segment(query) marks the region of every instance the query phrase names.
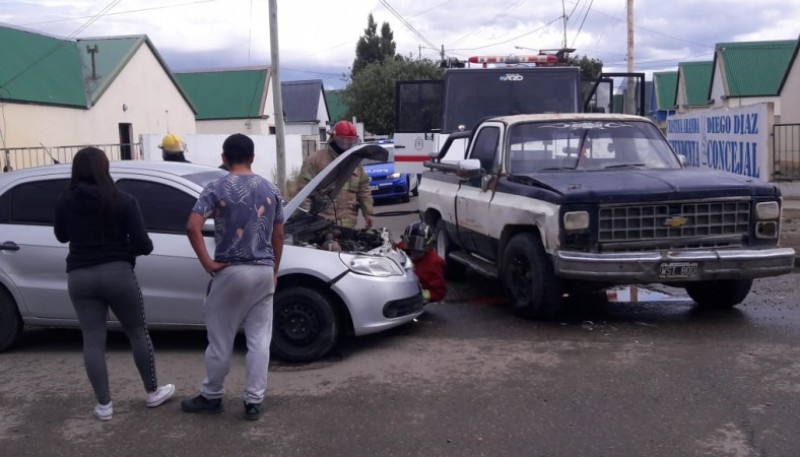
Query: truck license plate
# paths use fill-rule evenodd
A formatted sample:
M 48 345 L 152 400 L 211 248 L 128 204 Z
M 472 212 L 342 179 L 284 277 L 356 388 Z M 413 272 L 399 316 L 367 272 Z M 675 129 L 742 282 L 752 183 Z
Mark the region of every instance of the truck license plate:
M 668 263 L 662 263 L 660 267 L 659 277 L 667 279 L 676 278 L 694 278 L 698 276 L 698 263 L 694 262 L 672 262 Z

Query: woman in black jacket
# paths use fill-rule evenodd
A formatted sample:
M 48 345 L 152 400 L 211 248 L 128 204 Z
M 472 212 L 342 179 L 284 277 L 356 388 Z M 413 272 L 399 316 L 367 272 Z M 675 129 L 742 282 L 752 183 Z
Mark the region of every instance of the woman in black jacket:
M 153 346 L 146 326 L 142 295 L 133 270 L 136 256 L 149 254 L 154 247 L 147 233 L 138 203 L 132 196 L 118 190 L 109 172 L 109 162 L 104 152 L 98 148 L 88 147 L 79 150 L 73 159 L 71 181 L 57 201 L 54 228 L 56 238 L 63 243 L 69 242 L 69 252 L 66 260 L 68 277 L 68 292 L 78 318 L 82 333 L 85 369 L 98 401 L 93 413 L 99 420 L 110 420 L 113 413 L 105 354 L 107 329 L 106 322 L 109 308 L 119 320 L 131 344 L 135 363 L 147 392 L 146 403 L 148 407 L 158 406 L 173 396 L 175 388 L 173 384 L 157 385 Z

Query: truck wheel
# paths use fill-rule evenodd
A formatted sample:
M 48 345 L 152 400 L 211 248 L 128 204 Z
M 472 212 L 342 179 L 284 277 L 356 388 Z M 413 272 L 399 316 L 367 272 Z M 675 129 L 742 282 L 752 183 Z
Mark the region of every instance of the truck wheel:
M 437 252 L 445 261 L 445 269 L 444 274 L 446 279 L 455 280 L 463 278 L 466 272 L 466 266 L 456 261 L 448 259 L 449 255 L 453 250 L 453 244 L 448 235 L 445 229 L 444 222 L 440 219 L 436 225 L 436 246 Z
M 410 201 L 409 188 L 410 190 L 410 180 L 407 176 L 406 179 L 406 183 L 405 188 L 406 192 L 404 194 L 401 198 L 401 202 L 406 203 Z
M 11 347 L 20 338 L 23 328 L 23 323 L 15 302 L 13 298 L 8 291 L 0 286 L 0 352 L 4 351 Z
M 271 349 L 276 356 L 285 361 L 296 362 L 310 362 L 323 357 L 329 353 L 337 341 L 339 328 L 332 304 L 329 298 L 315 290 L 307 287 L 294 287 L 276 292 L 274 302 L 273 333 Z
M 709 309 L 728 309 L 742 302 L 748 294 L 752 285 L 752 279 L 747 279 L 743 280 L 728 280 L 706 281 L 687 284 L 685 288 L 688 294 L 695 302 L 699 307 Z
M 521 233 L 511 238 L 504 251 L 500 276 L 505 294 L 512 312 L 522 317 L 529 318 L 544 318 L 553 316 L 559 308 L 561 297 L 561 288 L 560 283 L 554 272 L 552 263 L 544 250 L 538 235 L 527 233 Z

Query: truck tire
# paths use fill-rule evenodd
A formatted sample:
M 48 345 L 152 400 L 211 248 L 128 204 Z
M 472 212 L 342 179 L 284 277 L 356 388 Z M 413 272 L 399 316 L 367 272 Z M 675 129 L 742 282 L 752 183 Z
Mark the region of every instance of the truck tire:
M 544 250 L 538 234 L 526 233 L 520 233 L 511 238 L 505 248 L 501 267 L 500 276 L 503 287 L 509 306 L 514 314 L 526 318 L 546 318 L 551 317 L 558 311 L 561 301 L 561 288 L 560 281 L 555 275 L 552 263 Z
M 22 334 L 23 327 L 23 323 L 14 299 L 8 291 L 0 286 L 0 352 L 4 351 L 12 347 Z
M 465 265 L 453 260 L 448 259 L 450 253 L 454 250 L 452 241 L 450 240 L 444 225 L 444 222 L 440 219 L 436 224 L 436 246 L 437 252 L 445 261 L 445 269 L 444 274 L 446 279 L 453 280 L 462 279 L 465 275 L 467 267 Z
M 706 281 L 687 284 L 685 288 L 688 294 L 695 302 L 699 307 L 707 309 L 729 309 L 741 303 L 749 293 L 752 285 L 752 279 L 746 279 L 742 280 L 726 280 Z

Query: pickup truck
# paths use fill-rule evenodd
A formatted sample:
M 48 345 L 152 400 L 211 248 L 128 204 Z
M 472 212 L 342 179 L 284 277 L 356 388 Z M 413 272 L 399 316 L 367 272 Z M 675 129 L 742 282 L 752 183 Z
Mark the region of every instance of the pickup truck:
M 674 152 L 658 128 L 646 118 L 628 115 L 579 113 L 514 115 L 485 118 L 471 130 L 452 134 L 436 158 L 428 162 L 419 187 L 419 209 L 424 220 L 436 229 L 438 252 L 446 259 L 446 277 L 458 278 L 468 267 L 486 276 L 499 278 L 512 311 L 527 318 L 551 317 L 565 298 L 589 295 L 615 285 L 661 283 L 684 288 L 698 306 L 710 308 L 730 308 L 745 300 L 754 279 L 792 272 L 795 250 L 778 246 L 783 199 L 777 186 L 748 177 L 704 169 L 685 167 L 685 159 Z

